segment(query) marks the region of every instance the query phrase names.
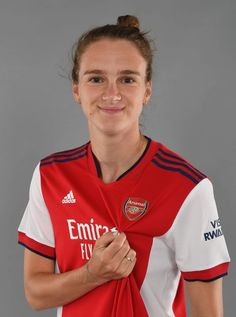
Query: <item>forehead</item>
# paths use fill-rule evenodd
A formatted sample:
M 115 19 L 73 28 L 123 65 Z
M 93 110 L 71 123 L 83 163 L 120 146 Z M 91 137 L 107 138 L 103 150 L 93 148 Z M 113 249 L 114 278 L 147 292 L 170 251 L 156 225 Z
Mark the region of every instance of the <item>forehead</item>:
M 146 68 L 146 62 L 140 53 L 138 49 L 134 44 L 127 40 L 101 39 L 89 45 L 86 49 L 81 58 L 80 67 L 80 74 L 90 69 L 100 69 L 110 71 L 120 71 L 124 69 L 131 69 L 145 74 Z

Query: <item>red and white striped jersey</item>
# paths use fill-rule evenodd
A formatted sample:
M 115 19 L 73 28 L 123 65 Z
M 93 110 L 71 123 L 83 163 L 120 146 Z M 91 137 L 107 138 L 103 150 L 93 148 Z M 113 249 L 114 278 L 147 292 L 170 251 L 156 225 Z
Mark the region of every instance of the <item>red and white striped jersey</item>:
M 19 243 L 32 251 L 55 261 L 61 273 L 81 267 L 90 259 L 95 241 L 104 233 L 115 227 L 121 232 L 125 232 L 130 245 L 137 253 L 137 261 L 133 271 L 129 277 L 111 281 L 95 289 L 71 303 L 59 308 L 57 316 L 64 317 L 74 316 L 79 317 L 118 317 L 122 316 L 145 317 L 186 317 L 183 280 L 194 281 L 211 281 L 227 274 L 230 259 L 221 227 L 213 192 L 212 182 L 191 164 L 159 142 L 146 137 L 148 141 L 145 151 L 135 164 L 112 183 L 104 183 L 100 177 L 100 166 L 92 150 L 90 141 L 78 148 L 53 154 L 41 160 L 34 172 L 31 184 L 29 201 L 19 227 Z

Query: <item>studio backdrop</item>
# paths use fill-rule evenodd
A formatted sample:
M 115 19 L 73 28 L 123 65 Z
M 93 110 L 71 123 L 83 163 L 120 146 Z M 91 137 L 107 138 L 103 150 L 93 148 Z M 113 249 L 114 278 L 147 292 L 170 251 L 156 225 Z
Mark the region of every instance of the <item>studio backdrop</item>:
M 55 316 L 55 310 L 35 312 L 29 307 L 25 299 L 23 287 L 23 248 L 17 244 L 17 229 L 27 203 L 29 187 L 33 171 L 40 159 L 52 153 L 76 147 L 88 141 L 86 121 L 80 108 L 73 100 L 69 75 L 71 67 L 71 48 L 81 33 L 95 26 L 116 22 L 117 16 L 127 14 L 138 15 L 143 30 L 150 31 L 149 36 L 155 40 L 157 50 L 154 63 L 153 94 L 150 102 L 142 117 L 143 132 L 148 136 L 162 142 L 188 160 L 209 177 L 213 183 L 216 201 L 230 255 L 232 260 L 229 274 L 224 280 L 224 304 L 226 317 L 234 316 L 236 278 L 235 273 L 235 225 L 236 221 L 235 204 L 236 176 L 236 130 L 235 126 L 236 112 L 236 38 L 236 2 L 232 0 L 144 0 L 98 0 L 49 0 L 45 1 L 27 0 L 1 0 L 0 8 L 0 180 L 1 209 L 0 214 L 0 246 L 1 250 L 0 293 L 0 315 L 4 317 L 18 317 Z

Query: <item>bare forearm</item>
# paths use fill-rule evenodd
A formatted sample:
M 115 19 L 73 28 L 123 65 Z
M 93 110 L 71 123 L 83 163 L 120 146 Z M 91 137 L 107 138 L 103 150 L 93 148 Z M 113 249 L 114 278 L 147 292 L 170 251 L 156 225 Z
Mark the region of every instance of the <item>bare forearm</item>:
M 224 317 L 223 310 L 223 304 L 222 306 L 219 302 L 211 301 L 207 301 L 201 300 L 197 305 L 196 303 L 191 305 L 191 317 Z
M 223 317 L 223 306 L 222 283 L 222 278 L 214 281 L 206 283 L 207 282 L 186 282 L 186 287 L 189 298 L 191 310 L 191 317 Z
M 25 289 L 26 297 L 29 303 L 34 309 L 38 310 L 55 307 L 63 306 L 79 298 L 95 288 L 109 281 L 123 278 L 128 276 L 132 271 L 136 262 L 136 252 L 130 248 L 126 237 L 123 233 L 115 236 L 111 233 L 107 233 L 97 240 L 94 247 L 92 256 L 85 266 L 78 269 L 59 274 L 54 272 L 55 262 L 25 249 L 24 271 Z
M 204 305 L 199 304 L 196 308 L 196 306 L 192 306 L 191 309 L 191 317 L 224 317 L 222 305 L 218 305 L 213 303 L 208 302 L 208 304 Z
M 92 279 L 90 275 L 87 270 L 86 265 L 78 269 L 64 273 L 53 273 L 41 272 L 33 275 L 25 285 L 25 290 L 27 299 L 30 304 L 34 309 L 38 310 L 61 306 L 62 306 L 71 302 L 87 293 L 102 284 L 102 282 L 98 282 Z

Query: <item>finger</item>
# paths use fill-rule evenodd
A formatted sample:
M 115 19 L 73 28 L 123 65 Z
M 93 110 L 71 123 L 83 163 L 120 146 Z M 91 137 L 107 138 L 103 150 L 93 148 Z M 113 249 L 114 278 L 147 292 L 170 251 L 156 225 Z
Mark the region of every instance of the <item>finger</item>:
M 124 260 L 126 260 L 130 262 L 133 262 L 136 258 L 136 252 L 132 249 L 130 249 L 128 253 L 125 255 Z
M 116 270 L 120 268 L 122 269 L 122 271 L 128 267 L 129 267 L 130 263 L 128 262 L 132 262 L 134 261 L 136 257 L 136 253 L 134 250 L 130 249 L 130 247 L 128 244 L 128 249 L 123 248 L 116 254 L 112 260 L 111 264 L 117 269 L 114 270 Z
M 128 253 L 130 249 L 130 246 L 127 240 L 126 240 L 123 245 L 112 258 L 112 263 L 115 264 L 116 262 L 118 268 L 118 266 L 119 266 L 123 259 Z
M 137 260 L 136 256 L 132 261 L 126 261 L 129 262 L 126 266 L 126 270 L 124 271 L 123 276 L 127 277 L 133 270 Z
M 122 262 L 120 266 L 119 267 L 116 272 L 117 276 L 115 279 L 120 279 L 120 278 L 129 276 L 130 274 L 133 270 L 136 263 L 137 259 L 135 256 L 132 261 L 130 261 L 125 257 L 124 257 Z
M 105 248 L 117 237 L 113 235 L 112 232 L 108 232 L 104 234 L 98 239 L 97 240 L 95 244 L 95 246 L 100 248 L 101 247 Z
M 116 235 L 113 240 L 107 247 L 104 251 L 104 256 L 110 258 L 108 259 L 112 259 L 115 255 L 123 246 L 125 242 L 126 240 L 127 242 L 126 235 L 124 233 L 120 233 L 117 237 Z

